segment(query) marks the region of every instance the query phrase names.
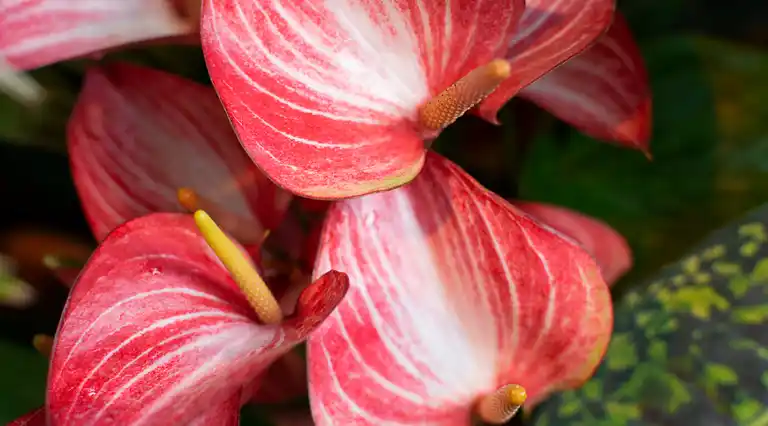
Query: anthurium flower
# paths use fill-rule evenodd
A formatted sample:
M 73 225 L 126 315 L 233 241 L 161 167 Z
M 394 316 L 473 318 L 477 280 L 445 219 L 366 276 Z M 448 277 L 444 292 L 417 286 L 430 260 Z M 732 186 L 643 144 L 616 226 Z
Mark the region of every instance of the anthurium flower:
M 291 198 L 289 194 L 279 189 L 263 175 L 243 151 L 212 88 L 161 71 L 125 64 L 113 64 L 108 66 L 91 68 L 86 74 L 84 85 L 68 125 L 68 145 L 74 182 L 84 210 L 96 238 L 100 239 L 117 226 L 131 219 L 153 212 L 169 212 L 205 209 L 242 243 L 260 243 L 266 229 L 275 229 L 282 220 Z
M 0 2 L 0 28 L 4 29 L 0 35 L 0 57 L 17 70 L 26 70 L 102 51 L 130 43 L 162 38 L 182 36 L 194 32 L 198 27 L 199 1 L 174 0 L 22 0 Z
M 204 0 L 200 37 L 212 80 L 247 152 L 272 180 L 289 190 L 308 198 L 337 199 L 389 189 L 407 183 L 419 173 L 425 158 L 425 141 L 434 138 L 438 132 L 481 101 L 478 112 L 495 123 L 498 108 L 529 84 L 587 47 L 610 26 L 614 10 L 614 0 L 504 0 L 340 1 L 261 2 L 253 0 Z M 605 76 L 586 75 L 588 86 L 592 80 L 615 82 Z
M 56 425 L 101 424 L 108 421 L 117 424 L 213 425 L 236 425 L 241 402 L 248 397 L 243 392 L 273 361 L 306 338 L 336 306 L 346 292 L 348 281 L 345 274 L 332 271 L 313 282 L 300 296 L 293 314 L 286 317 L 241 248 L 224 234 L 205 212 L 199 211 L 193 216 L 165 213 L 154 214 L 130 221 L 110 233 L 92 256 L 72 290 L 55 338 L 48 383 L 47 416 Z
M 599 267 L 603 278 L 608 285 L 612 285 L 632 267 L 632 255 L 631 250 L 627 242 L 619 233 L 604 222 L 572 210 L 550 204 L 518 201 L 513 201 L 514 206 L 532 216 L 538 221 L 551 227 L 580 243 L 583 248 L 595 259 Z
M 343 302 L 311 337 L 308 344 L 310 395 L 314 419 L 318 425 L 468 425 L 473 413 L 488 422 L 503 423 L 527 400 L 531 407 L 555 390 L 577 386 L 590 377 L 606 349 L 612 326 L 612 311 L 609 291 L 590 255 L 574 242 L 532 218 L 478 184 L 458 166 L 430 152 L 422 173 L 410 184 L 397 189 L 334 203 L 328 214 L 315 270 L 318 277 L 329 270 L 345 271 L 353 284 Z
M 287 212 L 292 197 L 268 180 L 245 154 L 235 136 L 213 89 L 164 72 L 141 67 L 118 63 L 88 70 L 83 89 L 69 123 L 68 141 L 75 185 L 95 236 L 100 239 L 120 224 L 148 213 L 182 211 L 204 208 L 228 231 L 247 247 L 272 290 L 276 292 L 285 308 L 293 308 L 301 290 L 308 284 L 310 269 L 304 274 L 296 270 L 306 251 L 305 241 L 308 237 L 297 223 L 295 208 Z M 306 391 L 305 367 L 289 356 L 273 365 L 266 380 L 271 385 L 253 396 L 260 401 L 286 400 Z M 273 230 L 263 246 L 265 230 Z M 278 264 L 271 252 L 283 256 Z M 52 270 L 66 272 L 50 264 Z

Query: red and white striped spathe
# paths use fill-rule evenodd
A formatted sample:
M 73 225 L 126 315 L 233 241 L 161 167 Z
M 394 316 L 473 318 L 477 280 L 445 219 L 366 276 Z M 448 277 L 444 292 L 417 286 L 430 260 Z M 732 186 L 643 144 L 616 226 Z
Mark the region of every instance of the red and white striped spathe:
M 424 162 L 424 136 L 415 122 L 418 106 L 475 68 L 503 54 L 508 39 L 524 9 L 523 0 L 432 0 L 382 1 L 378 0 L 280 1 L 225 0 L 204 2 L 201 37 L 212 80 L 246 149 L 254 160 L 275 182 L 291 191 L 307 197 L 333 199 L 383 190 L 402 185 L 417 175 Z
M 334 308 L 345 294 L 349 282 L 344 274 L 332 272 L 315 281 L 299 296 L 294 313 L 277 326 L 260 324 L 246 299 L 195 227 L 190 215 L 159 213 L 129 221 L 109 234 L 91 258 L 73 287 L 56 334 L 48 381 L 46 409 L 51 424 L 61 425 L 116 424 L 147 425 L 161 424 L 172 425 L 237 425 L 243 387 L 249 388 L 271 363 L 304 339 Z
M 126 64 L 114 64 L 106 67 L 93 68 L 87 72 L 84 86 L 68 125 L 68 145 L 75 186 L 95 236 L 100 239 L 117 226 L 129 220 L 149 213 L 183 211 L 176 197 L 178 188 L 189 187 L 226 212 L 258 227 L 273 229 L 281 222 L 291 196 L 279 189 L 260 172 L 243 151 L 213 90 L 197 83 L 164 72 Z
M 348 273 L 353 287 L 341 305 L 309 340 L 310 392 L 314 418 L 318 425 L 388 425 L 421 424 L 453 426 L 466 425 L 476 399 L 510 382 L 526 387 L 531 405 L 537 403 L 554 390 L 579 384 L 590 376 L 604 352 L 613 325 L 609 291 L 591 257 L 575 243 L 551 231 L 485 189 L 455 165 L 434 154 L 429 154 L 424 170 L 411 184 L 388 192 L 337 202 L 329 211 L 316 266 L 316 275 L 333 268 Z
M 26 70 L 102 51 L 119 46 L 140 41 L 185 35 L 195 30 L 197 25 L 184 21 L 178 14 L 171 0 L 1 0 L 0 5 L 0 56 L 17 70 Z

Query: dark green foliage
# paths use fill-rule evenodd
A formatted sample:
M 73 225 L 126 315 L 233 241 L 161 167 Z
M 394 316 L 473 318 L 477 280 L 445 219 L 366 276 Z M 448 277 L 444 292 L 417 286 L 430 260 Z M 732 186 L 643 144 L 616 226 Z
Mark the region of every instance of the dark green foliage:
M 625 426 L 648 425 L 729 425 L 759 426 L 768 423 L 768 245 L 768 204 L 741 220 L 717 232 L 679 262 L 664 269 L 647 287 L 630 291 L 615 307 L 615 330 L 608 353 L 594 378 L 577 391 L 564 393 L 543 406 L 537 414 L 535 425 Z

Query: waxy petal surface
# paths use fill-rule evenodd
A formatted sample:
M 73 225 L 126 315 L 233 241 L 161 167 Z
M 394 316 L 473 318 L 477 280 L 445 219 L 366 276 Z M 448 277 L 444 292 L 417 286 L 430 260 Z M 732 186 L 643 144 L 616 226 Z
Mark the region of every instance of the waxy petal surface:
M 48 382 L 47 406 L 52 423 L 60 425 L 100 424 L 108 420 L 117 424 L 187 424 L 211 418 L 210 409 L 216 410 L 215 419 L 232 421 L 239 406 L 241 389 L 252 382 L 273 361 L 299 343 L 323 320 L 342 298 L 348 284 L 345 275 L 332 272 L 320 278 L 299 297 L 296 315 L 277 325 L 266 326 L 258 323 L 247 301 L 198 232 L 190 215 L 154 214 L 128 222 L 111 233 L 93 255 L 73 288 L 57 332 Z
M 244 147 L 257 164 L 279 185 L 308 198 L 335 199 L 384 190 L 401 185 L 416 177 L 424 162 L 423 135 L 414 122 L 420 105 L 475 68 L 502 54 L 524 7 L 523 0 L 369 0 L 307 1 L 205 0 L 200 34 L 211 77 Z
M 290 201 L 291 195 L 279 189 L 264 176 L 243 151 L 213 89 L 164 72 L 125 64 L 116 64 L 108 67 L 91 69 L 87 74 L 85 84 L 68 127 L 68 144 L 75 184 L 86 214 L 95 235 L 99 240 L 121 223 L 148 213 L 184 211 L 177 198 L 177 190 L 182 187 L 192 188 L 214 208 L 203 206 L 220 224 L 242 242 L 260 241 L 264 230 L 278 225 Z M 225 211 L 227 217 L 217 214 L 219 209 Z
M 0 55 L 18 70 L 30 69 L 77 57 L 133 42 L 182 35 L 194 30 L 195 26 L 185 22 L 180 18 L 169 0 L 5 0 L 0 3 Z
M 490 122 L 497 123 L 497 114 L 499 109 L 522 89 L 540 78 L 565 61 L 587 48 L 595 39 L 606 31 L 612 20 L 615 8 L 615 0 L 526 0 L 526 8 L 517 28 L 517 32 L 510 39 L 505 57 L 511 62 L 512 75 L 495 91 L 479 105 L 475 112 Z
M 316 274 L 334 268 L 348 273 L 353 286 L 342 304 L 311 337 L 308 344 L 310 392 L 313 414 L 318 425 L 376 425 L 391 424 L 468 425 L 471 407 L 477 398 L 511 382 L 527 388 L 529 408 L 556 389 L 577 385 L 590 376 L 605 350 L 613 323 L 610 295 L 592 258 L 576 244 L 536 222 L 484 188 L 452 162 L 430 153 L 423 171 L 410 185 L 388 192 L 337 202 L 329 211 L 316 266 Z
M 188 426 L 239 426 L 240 420 L 241 397 L 240 393 L 235 393 L 223 402 L 204 412 L 204 413 L 188 423 Z
M 550 226 L 581 244 L 584 249 L 594 257 L 599 267 L 604 280 L 608 285 L 612 285 L 632 267 L 633 260 L 631 250 L 627 242 L 619 233 L 604 222 L 569 209 L 557 206 L 541 203 L 514 201 L 514 205 L 540 222 Z
M 624 18 L 617 14 L 609 31 L 588 49 L 523 90 L 520 94 L 586 134 L 595 138 L 616 142 L 622 145 L 648 152 L 651 133 L 651 96 L 645 64 Z

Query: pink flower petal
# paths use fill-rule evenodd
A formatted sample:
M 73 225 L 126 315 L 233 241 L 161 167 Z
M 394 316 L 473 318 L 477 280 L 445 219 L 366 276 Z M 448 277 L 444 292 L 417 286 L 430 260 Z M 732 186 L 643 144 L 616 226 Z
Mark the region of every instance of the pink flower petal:
M 510 41 L 506 57 L 511 63 L 512 75 L 474 111 L 490 122 L 497 123 L 497 112 L 511 98 L 523 89 L 565 61 L 582 51 L 607 29 L 613 17 L 615 6 L 614 0 L 526 0 L 526 9 L 517 28 L 517 32 Z
M 317 425 L 345 424 L 366 425 L 397 424 L 468 425 L 471 407 L 477 398 L 511 382 L 526 387 L 530 407 L 555 390 L 579 384 L 590 376 L 604 353 L 613 324 L 610 295 L 592 258 L 577 245 L 542 226 L 478 184 L 456 165 L 434 154 L 429 154 L 424 170 L 412 184 L 393 191 L 337 202 L 329 212 L 316 267 L 317 274 L 332 268 L 348 272 L 353 285 L 343 303 L 311 337 L 308 344 L 311 404 Z
M 20 417 L 9 423 L 5 426 L 47 426 L 47 422 L 45 408 L 41 407 L 21 417 Z
M 220 404 L 216 405 L 213 409 L 209 409 L 199 416 L 187 424 L 187 426 L 240 426 L 240 416 L 241 398 L 239 393 L 236 393 Z
M 19 0 L 0 2 L 0 55 L 18 69 L 30 69 L 82 56 L 117 46 L 140 41 L 181 35 L 190 32 L 194 27 L 180 19 L 169 0 L 133 0 L 127 1 L 105 0 Z
M 278 225 L 290 201 L 290 195 L 279 189 L 262 174 L 242 150 L 214 91 L 210 88 L 160 71 L 124 64 L 90 70 L 68 128 L 68 141 L 75 185 L 94 233 L 99 240 L 115 227 L 129 220 L 151 212 L 170 212 L 183 210 L 177 199 L 177 190 L 182 187 L 190 187 L 219 208 L 236 218 L 240 228 L 239 232 L 228 228 L 237 237 L 261 239 L 264 227 L 272 228 Z M 225 227 L 227 223 L 213 211 L 211 215 Z
M 379 191 L 399 186 L 413 179 L 422 167 L 424 159 L 423 136 L 415 124 L 418 107 L 470 71 L 500 55 L 523 10 L 523 0 L 406 0 L 402 1 L 346 0 L 328 3 L 308 1 L 205 0 L 203 8 L 201 38 L 212 80 L 244 146 L 256 163 L 278 184 L 293 192 L 310 198 L 335 199 Z
M 107 421 L 117 424 L 187 424 L 206 414 L 211 407 L 223 406 L 217 418 L 239 407 L 230 401 L 247 385 L 273 361 L 299 343 L 324 319 L 341 299 L 348 283 L 345 275 L 333 271 L 321 277 L 300 296 L 295 315 L 279 325 L 260 325 L 244 297 L 197 231 L 190 215 L 154 214 L 128 222 L 111 233 L 93 255 L 73 288 L 57 332 L 49 376 L 47 406 L 52 422 L 58 425 L 100 424 Z
M 651 130 L 651 96 L 646 69 L 641 55 L 624 18 L 618 13 L 609 31 L 587 50 L 520 92 L 521 96 L 532 101 L 586 134 L 596 138 L 616 142 L 648 153 Z
M 542 223 L 552 227 L 580 243 L 584 249 L 594 257 L 601 271 L 603 278 L 610 286 L 631 269 L 633 263 L 631 250 L 626 240 L 616 231 L 607 224 L 601 221 L 562 207 L 541 203 L 514 201 L 513 204 Z

